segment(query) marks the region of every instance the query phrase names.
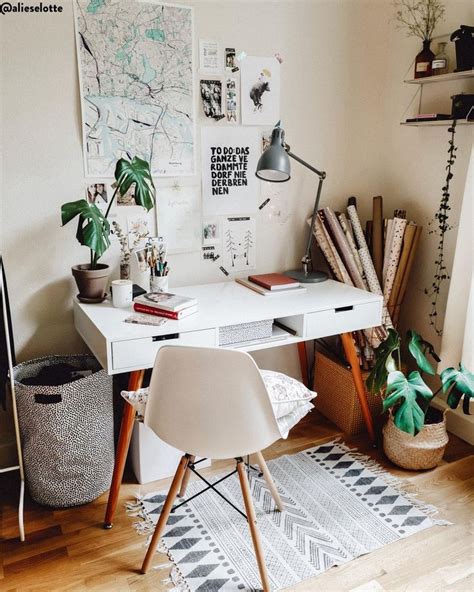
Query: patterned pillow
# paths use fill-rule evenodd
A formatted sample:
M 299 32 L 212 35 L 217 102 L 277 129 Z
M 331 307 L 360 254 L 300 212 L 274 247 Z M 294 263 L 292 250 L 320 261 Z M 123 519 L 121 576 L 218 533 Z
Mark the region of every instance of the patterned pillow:
M 269 395 L 282 438 L 286 438 L 291 428 L 298 423 L 314 406 L 308 401 L 316 397 L 316 393 L 311 391 L 300 382 L 284 374 L 278 372 L 266 370 L 260 370 Z M 134 407 L 140 419 L 143 419 L 149 392 L 148 388 L 143 388 L 135 391 L 122 391 L 121 394 L 124 399 Z

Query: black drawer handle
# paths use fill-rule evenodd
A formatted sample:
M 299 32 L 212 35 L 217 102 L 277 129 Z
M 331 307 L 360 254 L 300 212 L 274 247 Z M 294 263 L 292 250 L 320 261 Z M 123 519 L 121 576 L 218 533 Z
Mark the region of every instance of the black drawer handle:
M 157 336 L 153 336 L 152 339 L 153 342 L 162 341 L 179 338 L 180 334 L 178 333 L 173 333 L 175 334 L 170 334 Z
M 348 311 L 353 310 L 353 306 L 351 305 L 347 306 L 345 306 L 337 308 L 335 310 L 336 313 Z

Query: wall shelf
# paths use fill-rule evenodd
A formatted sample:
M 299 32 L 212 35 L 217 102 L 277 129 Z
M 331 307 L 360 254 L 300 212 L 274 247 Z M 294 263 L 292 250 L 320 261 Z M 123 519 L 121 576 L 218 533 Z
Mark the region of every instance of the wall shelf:
M 452 124 L 454 120 L 443 120 L 439 121 L 430 121 L 408 122 L 401 122 L 402 127 L 403 126 L 425 127 L 432 126 L 448 126 Z M 457 125 L 470 125 L 474 124 L 474 120 L 470 121 L 464 119 L 462 120 L 457 120 Z
M 440 75 L 423 78 L 413 79 L 408 79 L 404 81 L 407 84 L 414 84 L 421 85 L 433 83 L 446 82 L 458 80 L 468 79 L 474 77 L 474 70 L 467 70 L 469 71 L 456 72 Z

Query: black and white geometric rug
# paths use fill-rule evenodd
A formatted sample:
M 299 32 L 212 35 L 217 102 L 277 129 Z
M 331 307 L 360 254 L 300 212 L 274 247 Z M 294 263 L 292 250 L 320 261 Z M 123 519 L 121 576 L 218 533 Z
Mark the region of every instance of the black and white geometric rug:
M 449 524 L 433 518 L 437 508 L 425 505 L 403 492 L 401 483 L 378 466 L 375 462 L 335 441 L 288 456 L 267 462 L 285 507 L 285 512 L 276 511 L 273 500 L 264 480 L 251 471 L 251 487 L 272 590 L 281 589 L 318 575 L 333 566 L 342 564 L 362 555 L 437 524 Z M 159 550 L 168 555 L 170 563 L 160 566 L 171 568 L 171 579 L 176 591 L 229 592 L 260 589 L 260 581 L 247 521 L 210 490 L 171 515 Z M 158 519 L 167 492 L 150 493 L 127 507 L 129 513 L 142 519 L 134 525 L 139 533 L 150 534 Z M 240 508 L 243 504 L 238 478 L 234 476 L 217 487 Z M 188 487 L 189 496 L 203 488 L 202 482 L 191 482 Z

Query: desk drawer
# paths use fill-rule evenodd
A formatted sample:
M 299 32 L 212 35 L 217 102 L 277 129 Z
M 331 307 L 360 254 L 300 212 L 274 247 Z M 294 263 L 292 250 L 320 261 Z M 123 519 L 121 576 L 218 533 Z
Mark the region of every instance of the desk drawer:
M 157 351 L 164 345 L 179 345 L 216 346 L 216 333 L 214 329 L 188 332 L 179 334 L 179 337 L 155 341 L 151 338 L 153 337 L 121 341 L 112 343 L 112 351 L 113 369 L 116 371 L 124 371 L 132 369 L 138 369 L 149 368 L 153 366 Z
M 305 339 L 311 339 L 378 326 L 381 324 L 381 302 L 373 302 L 354 306 L 311 313 L 305 314 L 304 333 Z

